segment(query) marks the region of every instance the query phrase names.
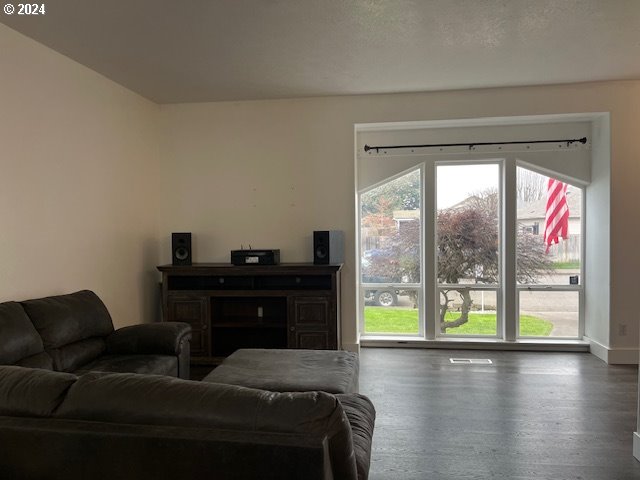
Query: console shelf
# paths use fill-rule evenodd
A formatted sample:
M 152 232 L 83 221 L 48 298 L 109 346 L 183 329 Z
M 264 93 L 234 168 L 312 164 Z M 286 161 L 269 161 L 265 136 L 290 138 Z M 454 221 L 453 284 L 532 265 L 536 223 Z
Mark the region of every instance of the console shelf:
M 258 322 L 242 321 L 244 322 L 219 322 L 211 325 L 212 328 L 267 328 L 286 329 L 286 324 L 273 324 Z
M 281 348 L 340 349 L 340 265 L 286 264 L 267 266 L 234 266 L 230 264 L 200 264 L 187 266 L 164 265 L 157 267 L 163 276 L 162 289 L 163 320 L 188 322 L 192 327 L 191 355 L 193 364 L 214 364 L 239 348 Z

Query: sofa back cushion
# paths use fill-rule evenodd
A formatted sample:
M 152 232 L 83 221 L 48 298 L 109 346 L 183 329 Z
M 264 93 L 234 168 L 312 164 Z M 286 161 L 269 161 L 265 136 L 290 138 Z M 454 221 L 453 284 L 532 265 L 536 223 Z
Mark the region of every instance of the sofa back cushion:
M 155 375 L 113 374 L 91 372 L 82 376 L 70 389 L 65 400 L 55 415 L 59 418 L 145 425 L 165 425 L 263 432 L 309 434 L 327 437 L 334 477 L 344 479 L 354 479 L 357 475 L 351 432 L 348 420 L 340 404 L 334 395 L 321 392 L 297 392 L 280 393 L 222 384 L 196 382 Z
M 48 417 L 57 409 L 70 387 L 78 379 L 75 375 L 38 369 L 34 369 L 15 366 L 0 366 L 0 416 L 15 416 Z
M 96 294 L 86 289 L 72 294 L 62 295 L 24 301 L 21 303 L 36 329 L 42 338 L 45 350 L 50 351 L 94 337 L 104 337 L 112 333 L 114 329 L 111 317 L 104 304 Z M 56 369 L 64 369 L 54 358 Z M 91 357 L 85 361 L 91 361 Z M 93 348 L 93 345 L 86 348 Z
M 63 418 L 88 419 L 108 422 L 142 424 L 158 424 L 184 426 L 207 426 L 217 428 L 294 432 L 304 432 L 321 431 L 326 428 L 328 420 L 339 404 L 334 396 L 318 392 L 288 393 L 283 394 L 228 385 L 187 381 L 164 376 L 115 373 L 89 372 L 81 377 L 71 390 L 59 413 Z
M 17 363 L 23 359 L 37 355 L 44 352 L 43 344 L 41 338 L 21 305 L 16 302 L 0 303 L 0 365 L 8 365 Z

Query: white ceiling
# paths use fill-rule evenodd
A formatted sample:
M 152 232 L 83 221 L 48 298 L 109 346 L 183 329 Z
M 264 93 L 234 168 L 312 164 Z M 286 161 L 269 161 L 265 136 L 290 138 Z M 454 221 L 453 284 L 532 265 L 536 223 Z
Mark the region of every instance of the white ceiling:
M 46 1 L 46 16 L 0 15 L 0 21 L 158 103 L 219 101 L 331 95 L 403 92 L 640 78 L 640 0 L 52 0 Z

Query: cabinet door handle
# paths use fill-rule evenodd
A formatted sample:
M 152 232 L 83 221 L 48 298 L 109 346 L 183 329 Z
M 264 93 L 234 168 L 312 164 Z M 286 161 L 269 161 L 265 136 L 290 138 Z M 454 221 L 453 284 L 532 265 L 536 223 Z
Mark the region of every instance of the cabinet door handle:
M 290 329 L 291 332 L 294 332 L 295 331 L 295 327 L 293 326 L 291 326 Z
M 203 324 L 202 327 L 203 332 L 205 329 L 206 331 L 208 327 L 207 324 Z

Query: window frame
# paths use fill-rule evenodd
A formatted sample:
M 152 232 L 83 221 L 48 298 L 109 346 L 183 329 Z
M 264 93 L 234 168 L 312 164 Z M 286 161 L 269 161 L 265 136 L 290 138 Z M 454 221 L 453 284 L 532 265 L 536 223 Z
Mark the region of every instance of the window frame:
M 585 277 L 584 270 L 586 254 L 585 250 L 586 242 L 586 187 L 550 172 L 543 172 L 529 164 L 516 160 L 516 168 L 522 168 L 549 177 L 558 179 L 580 190 L 581 194 L 580 205 L 581 211 L 580 220 L 580 270 L 579 275 L 580 281 L 578 285 L 530 284 L 518 284 L 516 281 L 516 317 L 515 334 L 516 340 L 522 340 L 527 341 L 534 340 L 538 341 L 555 340 L 571 340 L 582 339 L 585 333 L 584 290 Z M 520 291 L 543 292 L 550 292 L 573 291 L 578 292 L 578 329 L 577 336 L 556 336 L 552 337 L 526 336 L 520 335 Z M 517 227 L 517 215 L 516 217 L 516 229 Z
M 433 320 L 436 339 L 452 338 L 461 339 L 502 339 L 501 333 L 504 329 L 502 309 L 498 307 L 501 303 L 504 276 L 503 267 L 503 237 L 502 232 L 504 228 L 503 217 L 504 189 L 503 180 L 505 158 L 484 158 L 478 159 L 466 158 L 462 160 L 434 160 L 435 180 L 433 187 L 436 198 L 433 223 L 433 228 L 435 243 L 435 268 L 433 272 L 433 280 L 435 291 L 435 299 L 433 311 Z M 498 236 L 499 240 L 498 257 L 498 269 L 499 275 L 498 282 L 494 284 L 440 284 L 438 280 L 437 249 L 438 242 L 437 237 L 437 200 L 438 178 L 437 172 L 439 166 L 449 166 L 482 165 L 498 165 L 497 185 L 498 211 Z M 475 290 L 496 291 L 496 335 L 485 335 L 451 334 L 442 332 L 439 323 L 440 293 L 442 289 L 454 290 L 456 286 Z
M 518 152 L 505 152 L 497 154 L 486 153 L 459 155 L 425 155 L 421 161 L 406 169 L 361 190 L 356 189 L 356 270 L 357 294 L 360 299 L 357 303 L 359 338 L 365 340 L 397 340 L 401 339 L 418 340 L 492 340 L 500 342 L 532 342 L 542 343 L 560 340 L 581 340 L 585 333 L 585 301 L 584 294 L 586 279 L 584 273 L 586 250 L 586 185 L 570 179 L 551 171 L 541 172 L 540 168 L 518 159 Z M 499 166 L 499 191 L 500 251 L 499 258 L 500 280 L 497 285 L 486 286 L 469 284 L 472 289 L 497 290 L 496 336 L 485 335 L 479 336 L 471 335 L 439 334 L 439 287 L 437 280 L 436 201 L 437 189 L 437 165 L 450 164 L 458 165 L 496 162 Z M 517 166 L 562 180 L 581 190 L 582 201 L 580 285 L 555 286 L 560 290 L 579 291 L 579 321 L 577 337 L 532 337 L 519 335 L 519 298 L 521 290 L 533 289 L 550 290 L 537 285 L 518 285 L 515 276 L 516 252 L 516 235 L 508 235 L 508 231 L 517 233 L 516 178 Z M 361 280 L 361 195 L 377 187 L 418 169 L 421 173 L 421 194 L 420 211 L 422 226 L 420 242 L 421 256 L 420 262 L 421 280 L 419 284 L 402 284 L 403 287 L 418 287 L 418 334 L 366 334 L 364 327 L 364 289 Z
M 374 338 L 390 338 L 395 339 L 405 337 L 415 339 L 424 339 L 427 335 L 425 328 L 427 321 L 425 321 L 425 287 L 425 222 L 424 218 L 425 208 L 425 163 L 423 162 L 356 192 L 357 222 L 356 234 L 357 290 L 357 294 L 359 299 L 358 318 L 359 337 Z M 419 170 L 420 180 L 420 218 L 421 224 L 419 244 L 420 258 L 420 283 L 362 283 L 362 252 L 360 248 L 362 244 L 362 195 L 381 186 L 411 173 Z M 418 334 L 394 333 L 379 333 L 365 334 L 365 290 L 375 288 L 375 287 L 405 289 L 413 289 L 417 290 L 418 312 Z

